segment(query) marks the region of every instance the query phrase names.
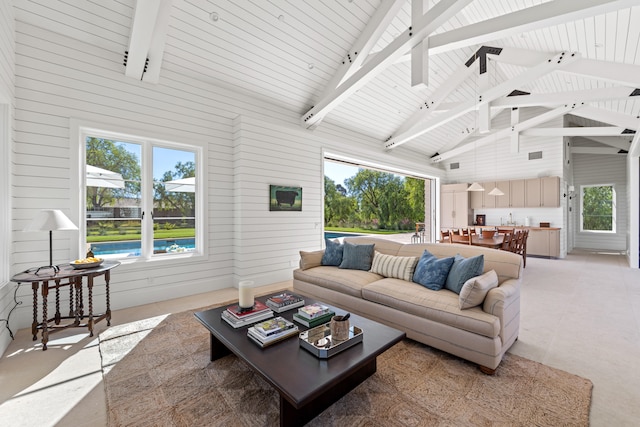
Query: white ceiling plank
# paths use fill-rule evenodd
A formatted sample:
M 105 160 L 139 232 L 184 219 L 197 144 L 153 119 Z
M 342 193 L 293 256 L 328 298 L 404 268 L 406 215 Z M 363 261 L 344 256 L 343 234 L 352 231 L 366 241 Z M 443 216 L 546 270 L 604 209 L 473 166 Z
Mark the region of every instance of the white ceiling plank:
M 627 128 L 621 127 L 608 126 L 606 127 L 572 127 L 550 128 L 534 128 L 523 131 L 522 134 L 526 136 L 626 136 L 621 133 Z
M 586 106 L 572 113 L 577 116 L 609 124 L 616 126 L 623 127 L 633 130 L 640 130 L 639 126 L 640 122 L 637 117 L 632 116 L 602 109 L 590 106 Z
M 471 150 L 476 149 L 493 142 L 498 139 L 511 137 L 515 133 L 519 133 L 538 125 L 549 121 L 565 114 L 572 113 L 582 107 L 564 106 L 541 114 L 509 128 L 500 129 L 493 132 L 489 135 L 451 150 L 443 153 L 431 159 L 431 163 L 436 163 L 462 154 Z
M 150 47 L 160 7 L 162 3 L 156 0 L 137 0 L 134 15 L 129 43 L 125 75 L 137 79 L 142 79 L 146 60 Z
M 406 30 L 373 58 L 365 63 L 360 69 L 339 86 L 328 96 L 321 100 L 300 118 L 303 126 L 310 127 L 316 122 L 320 120 L 334 108 L 361 87 L 374 78 L 388 67 L 394 63 L 395 59 L 403 54 L 419 43 L 427 36 L 467 5 L 471 0 L 441 0 L 421 18 L 417 27 Z
M 575 61 L 579 59 L 580 55 L 576 53 L 563 53 L 553 57 L 530 69 L 522 73 L 518 76 L 510 80 L 500 83 L 479 96 L 480 101 L 474 99 L 464 102 L 458 107 L 450 111 L 446 114 L 440 115 L 436 118 L 417 125 L 401 134 L 396 135 L 383 143 L 383 149 L 388 150 L 394 148 L 412 139 L 451 121 L 472 110 L 476 109 L 483 103 L 488 103 L 500 97 L 504 96 L 524 84 L 541 76 Z
M 484 44 L 491 41 L 510 37 L 525 32 L 548 26 L 562 24 L 568 21 L 573 21 L 637 5 L 637 0 L 597 0 L 561 1 L 557 0 L 517 11 L 443 33 L 432 35 L 430 42 L 430 54 L 438 54 L 468 46 Z
M 584 59 L 564 68 L 562 71 L 578 75 L 595 78 L 612 83 L 636 87 L 640 87 L 640 65 L 616 63 L 598 60 L 588 59 Z

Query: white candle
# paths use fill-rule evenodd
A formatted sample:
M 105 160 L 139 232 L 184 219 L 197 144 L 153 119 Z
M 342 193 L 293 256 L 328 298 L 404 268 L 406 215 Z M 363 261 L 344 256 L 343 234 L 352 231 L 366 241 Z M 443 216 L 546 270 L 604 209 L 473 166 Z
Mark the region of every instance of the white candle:
M 239 284 L 239 306 L 242 308 L 248 308 L 254 306 L 253 287 L 254 281 L 240 281 Z

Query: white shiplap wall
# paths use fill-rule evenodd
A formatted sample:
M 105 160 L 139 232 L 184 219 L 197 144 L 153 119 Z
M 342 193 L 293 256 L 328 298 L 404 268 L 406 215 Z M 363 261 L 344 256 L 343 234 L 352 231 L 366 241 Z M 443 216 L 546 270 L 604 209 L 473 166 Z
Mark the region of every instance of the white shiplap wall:
M 86 121 L 136 130 L 141 135 L 180 141 L 201 141 L 207 143 L 208 197 L 208 255 L 205 259 L 152 264 L 138 263 L 123 265 L 113 272 L 111 290 L 112 308 L 121 308 L 234 285 L 241 279 L 252 279 L 258 284 L 290 279 L 300 250 L 313 250 L 322 247 L 322 156 L 325 149 L 357 156 L 367 161 L 430 176 L 442 175 L 439 170 L 401 150 L 385 154 L 375 140 L 329 124 L 313 132 L 304 130 L 299 125 L 299 114 L 231 90 L 197 81 L 184 74 L 178 64 L 170 64 L 162 71 L 160 85 L 151 85 L 124 77 L 120 56 L 106 48 L 98 47 L 19 21 L 17 25 L 16 66 L 16 130 L 12 220 L 13 240 L 11 273 L 47 262 L 46 236 L 20 230 L 42 208 L 59 208 L 71 214 L 74 197 L 70 177 L 74 172 L 70 122 Z M 297 213 L 268 212 L 268 184 L 300 185 L 303 189 L 303 212 Z M 77 235 L 66 236 L 54 235 L 54 262 L 60 263 L 76 257 Z M 31 324 L 31 290 L 23 286 L 17 292 L 23 303 L 11 319 L 14 326 L 23 327 Z M 98 285 L 94 300 L 97 311 L 103 306 L 104 287 Z
M 575 207 L 573 211 L 574 219 L 575 247 L 579 248 L 609 250 L 626 251 L 627 247 L 628 218 L 627 171 L 626 156 L 612 155 L 573 154 L 573 175 L 576 194 Z M 580 232 L 580 185 L 589 185 L 591 184 L 613 184 L 616 192 L 616 234 L 609 234 Z
M 0 257 L 0 319 L 7 319 L 14 305 L 13 296 L 13 286 L 7 281 L 10 277 L 10 213 L 10 189 L 11 151 L 13 135 L 14 90 L 15 68 L 15 38 L 14 11 L 11 1 L 3 0 L 0 4 L 0 200 L 2 200 L 2 209 L 0 209 Z M 0 320 L 0 349 L 5 349 L 11 339 L 9 332 L 5 326 L 5 321 Z M 15 328 L 11 325 L 14 333 Z

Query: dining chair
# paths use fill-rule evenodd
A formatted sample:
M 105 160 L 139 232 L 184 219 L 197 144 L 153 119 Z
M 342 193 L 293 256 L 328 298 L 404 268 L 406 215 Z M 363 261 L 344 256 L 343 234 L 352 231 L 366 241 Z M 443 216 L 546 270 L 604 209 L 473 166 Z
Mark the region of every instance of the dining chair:
M 502 234 L 509 233 L 513 235 L 515 231 L 515 228 L 513 227 L 497 227 L 498 234 Z
M 511 242 L 513 234 L 508 232 L 504 234 L 503 242 L 499 250 L 510 251 Z
M 441 230 L 441 237 L 440 242 L 444 243 L 445 242 L 452 243 L 452 234 L 453 234 L 451 230 Z
M 522 256 L 523 258 L 523 267 L 526 268 L 526 242 L 528 237 L 529 229 L 521 231 L 518 235 L 517 241 L 516 243 L 514 252 Z

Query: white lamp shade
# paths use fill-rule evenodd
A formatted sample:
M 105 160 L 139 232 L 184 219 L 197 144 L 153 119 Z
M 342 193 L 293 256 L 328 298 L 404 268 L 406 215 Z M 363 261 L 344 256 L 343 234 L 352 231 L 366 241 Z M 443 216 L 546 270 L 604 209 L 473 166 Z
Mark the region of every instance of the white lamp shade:
M 485 190 L 479 183 L 475 182 L 474 181 L 467 189 L 467 191 L 485 191 Z
M 77 226 L 60 210 L 48 209 L 50 210 L 42 210 L 24 229 L 24 231 L 48 231 L 71 230 L 78 230 Z
M 504 194 L 503 190 L 502 192 L 498 187 L 493 188 L 488 194 L 492 196 L 503 196 Z

